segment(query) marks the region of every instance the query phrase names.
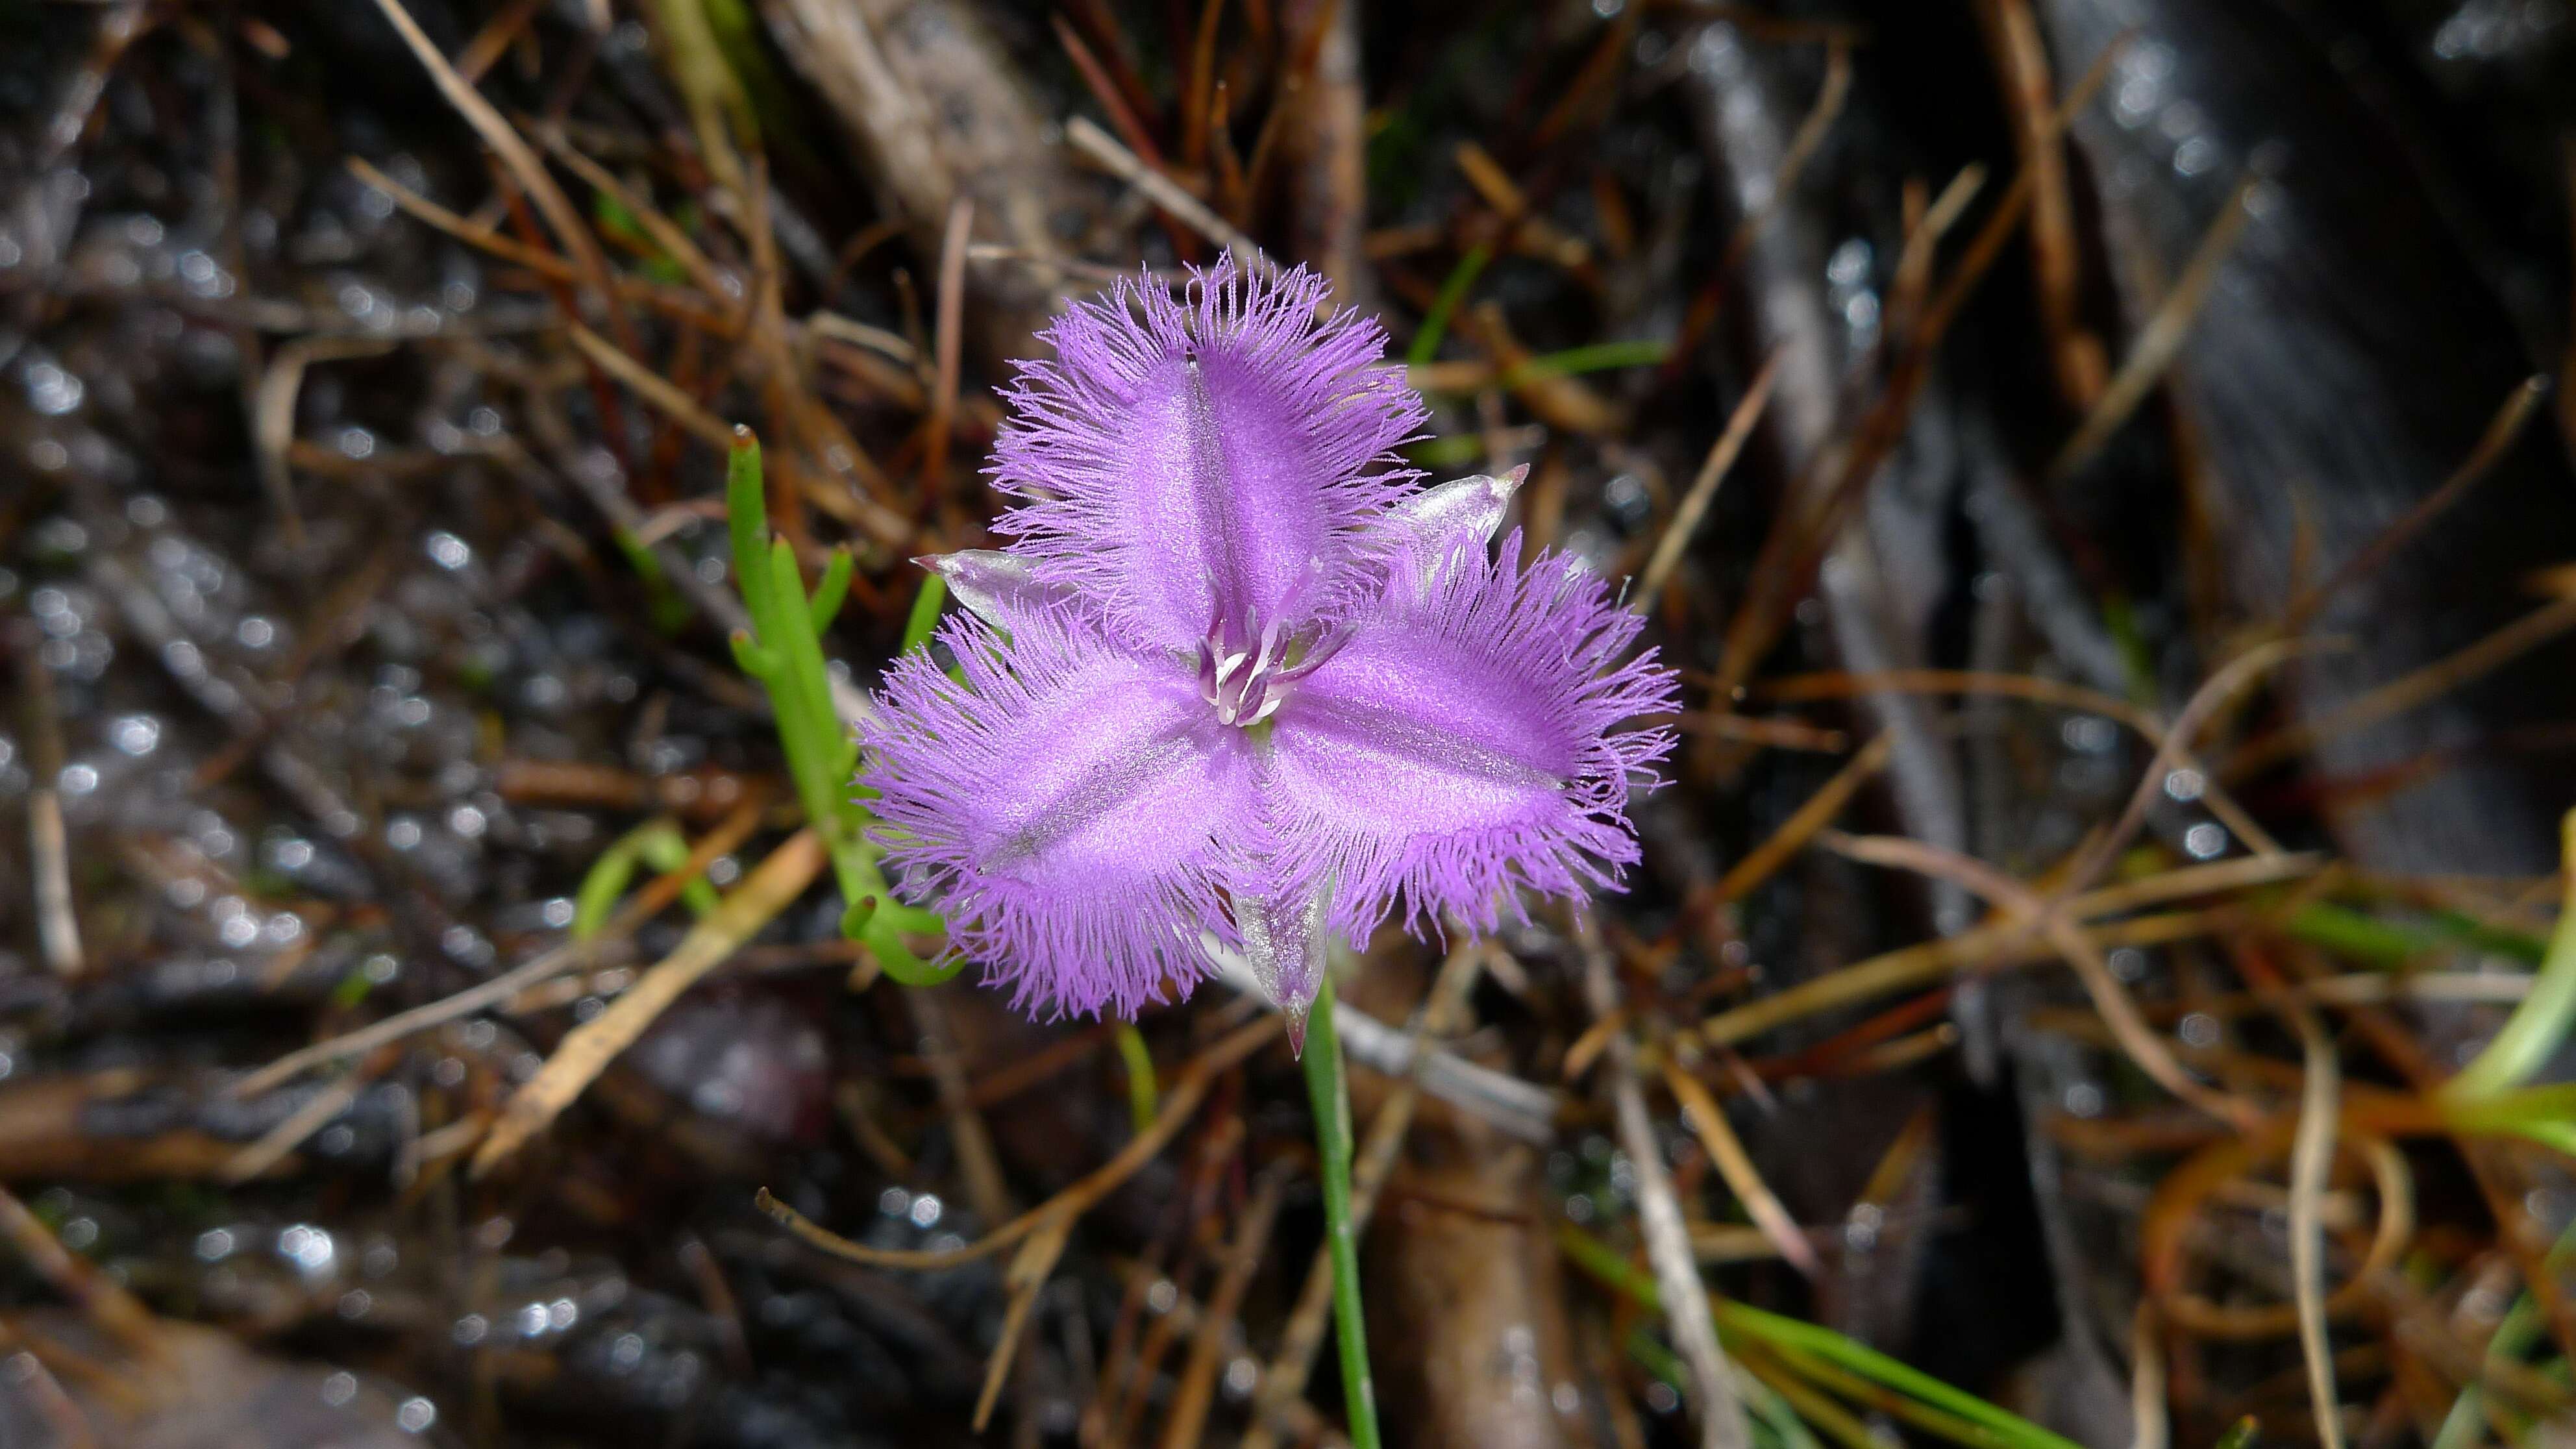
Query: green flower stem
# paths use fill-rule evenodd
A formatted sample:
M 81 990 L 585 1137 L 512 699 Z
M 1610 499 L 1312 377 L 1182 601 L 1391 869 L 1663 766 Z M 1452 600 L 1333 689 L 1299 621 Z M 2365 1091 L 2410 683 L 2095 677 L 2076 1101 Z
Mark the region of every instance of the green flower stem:
M 1351 1204 L 1351 1122 L 1347 1085 L 1339 1049 L 1331 981 L 1326 977 L 1310 1010 L 1302 1059 L 1315 1117 L 1330 1258 L 1333 1268 L 1333 1307 L 1349 1434 L 1354 1449 L 1380 1449 L 1367 1347 Z

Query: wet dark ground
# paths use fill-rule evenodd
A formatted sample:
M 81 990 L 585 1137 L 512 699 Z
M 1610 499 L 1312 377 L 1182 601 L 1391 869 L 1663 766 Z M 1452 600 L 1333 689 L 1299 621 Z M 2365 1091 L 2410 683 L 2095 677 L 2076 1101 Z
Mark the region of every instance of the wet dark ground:
M 2568 347 L 2576 20 L 2561 0 L 2042 0 L 1899 6 L 1599 4 L 1369 9 L 1250 3 L 1220 11 L 1224 141 L 1193 141 L 1195 7 L 854 2 L 927 132 L 870 130 L 809 7 L 421 4 L 410 12 L 523 134 L 556 136 L 624 183 L 623 201 L 557 167 L 607 264 L 629 282 L 612 308 L 371 5 L 0 0 L 0 1186 L 152 1313 L 149 1344 L 84 1318 L 57 1275 L 0 1267 L 0 1444 L 1140 1444 L 1163 1432 L 1194 1330 L 1236 1224 L 1275 1172 L 1285 1205 L 1219 1344 L 1208 1443 L 1241 1435 L 1320 1230 L 1296 1071 L 1277 1049 L 1228 1075 L 1158 1161 L 1086 1215 L 1052 1280 L 991 1428 L 966 1428 L 1009 1299 L 1002 1258 L 927 1273 L 860 1266 L 798 1246 L 750 1207 L 755 1187 L 877 1247 L 954 1247 L 1110 1158 L 1134 1131 L 1110 1038 L 1086 1022 L 1032 1024 L 966 986 L 851 990 L 839 902 L 819 886 L 680 1002 L 533 1147 L 471 1179 L 463 1154 L 573 1026 L 680 939 L 679 911 L 604 947 L 602 959 L 507 1005 L 360 1055 L 348 1073 L 237 1093 L 284 1051 L 446 996 L 556 945 L 586 872 L 648 817 L 759 821 L 705 874 L 736 882 L 795 821 L 760 695 L 723 646 L 719 458 L 673 411 L 581 351 L 569 318 L 671 379 L 706 417 L 759 424 L 806 498 L 791 538 L 861 553 L 851 613 L 827 641 L 849 679 L 873 680 L 918 588 L 907 557 L 974 544 L 1001 361 L 1055 296 L 1214 248 L 1064 148 L 1059 120 L 1136 113 L 1125 135 L 1159 142 L 1174 172 L 1280 254 L 1311 261 L 1387 318 L 1400 350 L 1480 247 L 1441 364 L 1488 368 L 1441 392 L 1425 467 L 1534 463 L 1523 524 L 1612 574 L 1648 554 L 1726 413 L 1766 357 L 1780 391 L 1678 581 L 1653 602 L 1697 715 L 1793 716 L 1830 749 L 1693 725 L 1632 894 L 1601 913 L 1648 1041 L 1877 952 L 1956 933 L 1979 914 L 1954 888 L 1816 850 L 1719 905 L 1719 880 L 1842 768 L 1855 742 L 1891 734 L 1887 769 L 1843 827 L 1912 836 L 2036 879 L 2117 813 L 2148 760 L 2137 736 L 2100 710 L 1854 688 L 1820 705 L 1763 703 L 1759 682 L 1817 670 L 1976 669 L 2072 683 L 2166 717 L 2267 624 L 2356 557 L 2370 564 L 2298 628 L 2355 646 L 2295 665 L 2217 725 L 2204 758 L 2308 726 L 2532 613 L 2534 577 L 2576 558 L 2575 410 L 2546 397 L 2456 507 L 2370 553 L 2467 455 L 2524 378 L 2557 371 Z M 1899 1022 L 1889 1001 L 1697 1057 L 1766 1179 L 1825 1246 L 1811 1282 L 1774 1260 L 1713 1271 L 1722 1291 L 1837 1327 L 2091 1445 L 2127 1444 L 2147 1195 L 2180 1148 L 2077 1151 L 2081 1124 L 2169 1126 L 2177 1108 L 2114 1052 L 2062 1022 L 2087 1000 L 2063 971 L 1969 974 Z M 1551 1256 L 1565 1222 L 1632 1245 L 1634 1175 L 1595 1074 L 1563 1070 L 1586 1033 L 1578 941 L 1556 916 L 1487 965 L 1456 1050 L 1557 1094 L 1543 1144 L 1427 1099 L 1371 1245 L 1383 1394 L 1396 1443 L 1690 1443 L 1672 1384 L 1624 1354 L 1637 1315 Z M 2355 905 L 2529 923 L 2570 790 L 2576 668 L 2553 626 L 2511 662 L 2223 781 L 2285 846 L 2335 852 Z M 1932 274 L 1952 272 L 2009 192 L 2028 107 L 2016 107 L 2009 35 L 2021 21 L 2060 91 L 2114 47 L 2030 213 L 1937 339 L 1905 240 L 1960 166 L 1986 175 Z M 2170 1345 L 2177 1442 L 2257 1410 L 2268 1435 L 2312 1437 L 2294 1341 Z M 2419 1160 L 2419 1287 L 2435 1297 L 2492 1270 L 2493 1203 L 2436 1147 Z M 2096 450 L 2059 463 L 2230 208 L 2250 217 L 2135 414 Z M 2193 1046 L 2242 955 L 2221 943 L 2125 948 L 2110 963 Z M 2423 1437 L 2396 1311 L 2351 1332 L 2381 1354 L 2345 1384 L 2369 1443 Z M 2135 874 L 2243 857 L 2252 842 L 2169 776 Z M 2280 1298 L 2281 1218 L 2245 1211 L 2202 1240 L 2231 1292 Z M 1168 1078 L 1249 1010 L 1221 985 L 1148 1017 L 1144 1033 Z M 1348 990 L 1360 1009 L 1402 1023 L 1429 989 L 1439 951 L 1398 938 Z M 1667 359 L 1554 382 L 1493 385 L 1516 361 L 1615 339 L 1673 343 Z M 1657 1100 L 1694 1216 L 1741 1224 L 1669 1101 Z M 2498 1170 L 2552 1233 L 2576 1204 L 2558 1167 L 2518 1158 Z M 707 25 L 753 124 L 691 110 Z M 956 197 L 975 203 L 957 321 L 942 321 L 942 231 Z M 2494 1017 L 2455 1008 L 2407 1018 L 2432 1060 L 2452 1060 Z M 345 161 L 498 231 L 498 248 L 432 227 Z M 2227 1017 L 2226 1039 L 2296 1071 L 2294 1037 Z M 630 204 L 643 196 L 705 250 L 699 276 Z M 1784 177 L 1821 88 L 1848 65 L 1817 146 Z M 648 574 L 620 544 L 639 524 L 660 551 Z M 1308 1436 L 1338 1421 L 1322 1366 Z M 1495 157 L 1502 188 L 1457 159 L 1463 141 Z

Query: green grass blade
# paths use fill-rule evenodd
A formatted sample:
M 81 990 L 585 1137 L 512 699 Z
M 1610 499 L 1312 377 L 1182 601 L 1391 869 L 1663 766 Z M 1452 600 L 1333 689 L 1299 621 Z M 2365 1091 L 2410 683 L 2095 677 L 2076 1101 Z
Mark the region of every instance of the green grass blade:
M 1425 365 L 1436 358 L 1451 317 L 1467 295 L 1491 259 L 1491 245 L 1477 244 L 1465 254 L 1441 287 L 1408 348 L 1406 360 L 1409 366 Z
M 2504 1027 L 2480 1054 L 2440 1089 L 2452 1101 L 2490 1096 L 2521 1083 L 2555 1054 L 2576 1022 L 2576 869 L 2570 869 L 2559 921 L 2530 993 L 2515 1009 Z M 2576 868 L 2576 811 L 2570 811 L 2562 820 L 2562 857 Z

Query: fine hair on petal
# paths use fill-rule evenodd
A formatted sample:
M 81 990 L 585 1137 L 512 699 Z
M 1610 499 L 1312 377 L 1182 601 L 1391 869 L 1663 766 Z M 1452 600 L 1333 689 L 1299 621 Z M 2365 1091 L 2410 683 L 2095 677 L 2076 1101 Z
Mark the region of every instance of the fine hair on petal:
M 1051 699 L 1089 679 L 1134 677 L 1145 692 L 1163 688 L 1151 665 L 1112 647 L 1084 617 L 1062 607 L 1031 616 L 1007 637 L 972 615 L 951 615 L 937 636 L 964 680 L 951 678 L 925 650 L 901 657 L 885 676 L 882 719 L 862 730 L 867 763 L 862 782 L 879 792 L 872 805 L 897 894 L 908 902 L 937 905 L 949 919 L 949 950 L 985 964 L 990 983 L 1009 989 L 1015 1007 L 1046 1015 L 1134 1014 L 1176 979 L 1183 990 L 1209 969 L 1198 943 L 1203 928 L 1233 943 L 1220 882 L 1225 872 L 1217 819 L 1176 822 L 1183 849 L 1174 868 L 1162 874 L 1108 875 L 1073 883 L 1031 869 L 995 838 L 1003 805 L 1032 747 L 1026 729 Z M 1207 769 L 1199 759 L 1171 769 L 1168 749 L 1136 761 L 1158 783 L 1193 778 Z M 1176 734 L 1163 745 L 1240 749 L 1231 732 L 1207 721 L 1196 738 Z M 1174 670 L 1170 687 L 1185 691 L 1190 684 Z
M 1304 492 L 1300 502 L 1317 512 L 1316 563 L 1330 586 L 1368 518 L 1391 503 L 1417 475 L 1391 451 L 1416 435 L 1428 413 L 1399 368 L 1384 364 L 1385 331 L 1355 308 L 1321 316 L 1329 285 L 1303 268 L 1272 278 L 1249 273 L 1228 256 L 1192 275 L 1179 294 L 1147 277 L 1121 281 L 1103 299 L 1075 302 L 1042 336 L 1056 355 L 1020 362 L 1007 395 L 1012 411 L 997 437 L 991 476 L 1018 503 L 994 523 L 1046 580 L 1092 593 L 1111 625 L 1130 637 L 1167 639 L 1175 628 L 1205 629 L 1207 619 L 1164 620 L 1141 584 L 1136 560 L 1162 546 L 1131 512 L 1140 457 L 1152 453 L 1154 409 L 1167 401 L 1176 364 L 1195 363 L 1223 382 L 1263 435 L 1243 442 L 1263 455 L 1292 458 Z
M 1336 828 L 1328 818 L 1275 809 L 1266 821 L 1278 881 L 1332 883 L 1331 928 L 1348 939 L 1361 940 L 1391 912 L 1419 935 L 1450 911 L 1479 931 L 1526 920 L 1526 896 L 1573 897 L 1616 885 L 1640 855 L 1626 812 L 1630 793 L 1657 783 L 1656 768 L 1676 743 L 1669 725 L 1621 729 L 1624 722 L 1678 708 L 1678 681 L 1650 649 L 1623 660 L 1644 624 L 1635 613 L 1614 607 L 1605 584 L 1570 554 L 1543 553 L 1525 570 L 1514 568 L 1522 540 L 1514 532 L 1495 556 L 1466 552 L 1424 590 L 1391 580 L 1378 621 L 1478 653 L 1482 664 L 1523 692 L 1535 734 L 1548 741 L 1557 788 L 1546 811 L 1506 823 L 1400 839 Z

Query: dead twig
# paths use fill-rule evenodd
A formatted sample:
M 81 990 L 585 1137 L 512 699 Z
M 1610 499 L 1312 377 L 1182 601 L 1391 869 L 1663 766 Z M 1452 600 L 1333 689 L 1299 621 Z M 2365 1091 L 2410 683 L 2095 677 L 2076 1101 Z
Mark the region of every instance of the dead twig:
M 2518 384 L 2502 403 L 2474 447 L 2452 475 L 2318 583 L 2298 594 L 2284 609 L 2276 633 L 2294 636 L 2304 631 L 2335 595 L 2360 579 L 2376 575 L 2393 555 L 2482 481 L 2518 441 L 2551 386 L 2546 376 L 2535 375 Z
M 683 992 L 732 956 L 733 952 L 795 900 L 820 871 L 825 855 L 819 838 L 807 828 L 782 843 L 682 939 L 681 943 L 602 1013 L 566 1035 L 540 1071 L 514 1094 L 470 1161 L 470 1175 L 481 1178 L 547 1126 Z
M 1274 1222 L 1292 1174 L 1282 1163 L 1262 1173 L 1252 1197 L 1240 1215 L 1235 1236 L 1222 1261 L 1218 1281 L 1199 1318 L 1181 1374 L 1166 1414 L 1160 1449 L 1193 1449 L 1200 1441 L 1213 1400 L 1217 1378 L 1227 1346 L 1227 1338 L 1271 1238 Z
M 2030 943 L 2025 922 L 1987 923 L 1960 935 L 1890 951 L 1720 1013 L 1702 1021 L 1699 1035 L 1710 1045 L 1731 1045 L 1807 1016 L 1887 995 L 1967 969 L 1994 970 L 2047 958 L 2053 950 Z M 2071 920 L 2084 922 L 2156 904 L 2272 884 L 2315 872 L 2325 861 L 2314 854 L 2251 857 L 2182 869 L 2076 896 L 2064 905 Z M 2098 949 L 2166 944 L 2221 929 L 2230 918 L 2214 911 L 2192 911 L 2140 917 L 2093 929 L 2087 936 Z
M 40 950 L 50 970 L 67 979 L 82 974 L 85 959 L 70 880 L 68 840 L 59 786 L 64 769 L 64 752 L 51 671 L 42 658 L 33 628 L 16 629 L 19 672 L 23 689 L 23 724 L 29 741 L 27 813 L 33 903 L 35 907 Z
M 1922 841 L 1892 837 L 1853 837 L 1837 835 L 1826 836 L 1827 845 L 1852 859 L 1914 871 L 1962 886 L 2006 912 L 2009 918 L 2046 938 L 2074 970 L 2114 1038 L 2142 1072 L 2177 1097 L 2248 1131 L 2260 1115 L 2255 1109 L 2203 1083 L 2184 1068 L 2164 1041 L 2153 1031 L 2099 949 L 2066 915 L 2060 898 L 2047 898 L 2022 882 L 1971 858 Z
M 1707 1088 L 1675 1059 L 1664 1062 L 1664 1079 L 1724 1180 L 1778 1254 L 1811 1280 L 1820 1277 L 1823 1267 L 1806 1235 L 1778 1197 L 1768 1188 L 1725 1116 L 1723 1109 Z
M 1642 574 L 1632 603 L 1640 610 L 1651 610 L 1669 581 L 1722 482 L 1748 440 L 1767 403 L 1778 374 L 1780 355 L 1777 351 L 1766 362 L 1737 405 L 1660 538 Z
M 2147 397 L 2176 358 L 2225 261 L 2253 215 L 2246 202 L 2259 179 L 2250 175 L 2241 179 L 2191 257 L 2182 274 L 2141 331 L 2130 352 L 2081 425 L 2051 462 L 2046 475 L 2052 484 L 2061 483 L 2081 469 Z
M 2292 1013 L 2302 1044 L 2304 1070 L 2300 1114 L 2291 1152 L 2289 1206 L 2293 1287 L 2300 1339 L 2320 1444 L 2325 1449 L 2342 1449 L 2344 1438 L 2325 1309 L 2323 1198 L 2332 1169 L 2338 1125 L 2340 1061 L 2333 1041 L 2312 1009 L 2299 1009 Z
M 1740 860 L 1708 891 L 1710 904 L 1723 905 L 1741 899 L 1765 881 L 1846 807 L 1852 798 L 1887 762 L 1895 742 L 1891 732 L 1880 732 L 1760 844 Z
M 621 308 L 604 252 L 580 214 L 515 129 L 447 61 L 398 0 L 377 0 L 378 7 L 430 74 L 440 92 L 482 138 L 524 190 L 571 257 L 580 276 L 597 295 L 623 348 L 632 353 L 640 347 Z
M 1198 1109 L 1219 1073 L 1238 1064 L 1278 1035 L 1283 1022 L 1274 1013 L 1238 1029 L 1200 1053 L 1174 1081 L 1152 1126 L 1102 1166 L 1046 1202 L 963 1248 L 941 1251 L 879 1249 L 852 1242 L 816 1225 L 762 1188 L 755 1196 L 755 1206 L 810 1247 L 846 1260 L 876 1267 L 939 1269 L 991 1256 L 1052 1222 L 1058 1214 L 1078 1216 L 1155 1156 Z
M 1699 1422 L 1701 1449 L 1745 1449 L 1750 1436 L 1729 1360 L 1719 1343 L 1706 1286 L 1699 1276 L 1691 1242 L 1639 1079 L 1635 1047 L 1625 1031 L 1615 1031 L 1608 1044 L 1614 1115 L 1621 1144 L 1635 1171 L 1640 1223 L 1667 1325 L 1689 1371 L 1689 1402 Z M 1578 918 L 1577 933 L 1585 958 L 1585 994 L 1593 1015 L 1605 1018 L 1621 1010 L 1614 964 L 1593 918 L 1587 912 Z
M 316 1065 L 361 1055 L 385 1044 L 498 1005 L 547 980 L 595 964 L 607 947 L 677 900 L 688 883 L 699 878 L 713 860 L 738 846 L 756 829 L 767 802 L 767 794 L 753 790 L 720 825 L 698 841 L 681 866 L 652 880 L 631 899 L 598 935 L 587 940 L 566 942 L 491 980 L 365 1027 L 290 1053 L 241 1079 L 231 1089 L 235 1097 L 255 1096 Z
M 1279 268 L 1256 243 L 1162 173 L 1143 163 L 1137 156 L 1086 117 L 1076 115 L 1065 122 L 1065 141 L 1174 217 L 1234 253 L 1240 265 L 1264 277 L 1277 277 Z

